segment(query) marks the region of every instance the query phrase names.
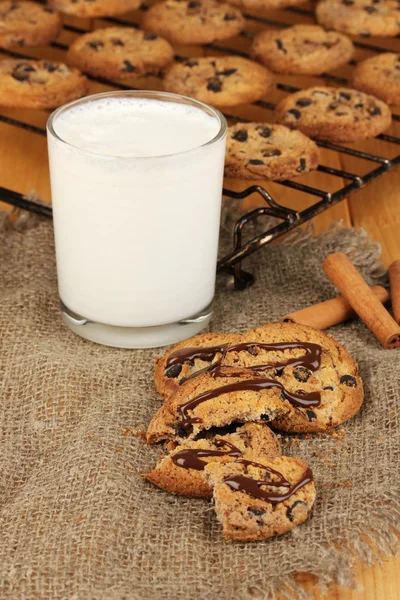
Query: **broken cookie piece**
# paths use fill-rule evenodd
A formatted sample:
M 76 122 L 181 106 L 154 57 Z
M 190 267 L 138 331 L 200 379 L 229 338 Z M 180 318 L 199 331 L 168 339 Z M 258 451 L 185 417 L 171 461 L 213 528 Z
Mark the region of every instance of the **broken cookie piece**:
M 209 462 L 225 463 L 230 462 L 242 457 L 251 460 L 272 460 L 281 455 L 280 445 L 276 437 L 266 424 L 247 423 L 233 433 L 225 435 L 217 435 L 211 438 L 184 442 L 176 447 L 172 442 L 172 449 L 169 454 L 161 459 L 155 467 L 143 477 L 165 491 L 175 494 L 190 497 L 211 497 L 212 493 L 211 486 L 205 481 L 202 472 Z
M 243 458 L 228 464 L 212 463 L 206 466 L 204 472 L 205 479 L 213 488 L 213 495 L 216 515 L 222 526 L 224 539 L 243 541 L 257 541 L 284 534 L 305 521 L 308 517 L 315 499 L 315 487 L 311 470 L 297 458 L 279 457 L 272 461 L 250 461 Z

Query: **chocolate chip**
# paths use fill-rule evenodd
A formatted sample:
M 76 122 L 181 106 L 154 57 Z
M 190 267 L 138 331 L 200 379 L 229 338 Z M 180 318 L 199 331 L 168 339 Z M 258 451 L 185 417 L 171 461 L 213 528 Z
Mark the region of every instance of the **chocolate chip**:
M 123 41 L 119 39 L 115 38 L 114 37 L 111 41 L 114 46 L 119 46 L 123 47 L 125 45 Z
M 256 128 L 258 132 L 260 137 L 267 138 L 268 138 L 272 135 L 273 131 L 272 128 L 259 126 L 259 127 Z
M 334 114 L 337 116 L 344 116 L 348 113 L 342 111 L 338 111 Z
M 185 61 L 185 66 L 187 66 L 191 68 L 191 67 L 198 66 L 198 61 L 194 60 L 190 60 L 186 62 Z
M 104 47 L 104 43 L 101 41 L 91 41 L 90 43 L 89 41 L 87 45 L 92 49 L 96 51 L 98 50 L 98 48 Z
M 345 6 L 350 6 L 354 4 L 354 0 L 342 0 L 342 4 L 347 5 Z
M 265 514 L 265 510 L 259 508 L 253 507 L 248 507 L 247 510 L 249 512 L 256 516 L 261 516 Z
M 350 375 L 345 375 L 340 378 L 340 383 L 345 385 L 349 387 L 357 387 L 357 382 L 356 378 Z
M 56 11 L 52 8 L 48 7 L 44 7 L 43 10 L 45 12 L 49 13 L 53 13 Z
M 297 119 L 299 119 L 301 116 L 301 112 L 299 110 L 295 109 L 290 109 L 287 113 L 292 115 Z
M 315 412 L 311 410 L 306 410 L 306 412 L 309 422 L 312 422 L 312 420 L 317 418 L 317 416 Z
M 233 68 L 231 69 L 227 69 L 223 71 L 219 71 L 215 74 L 225 76 L 229 76 L 237 72 L 237 68 Z
M 300 98 L 296 101 L 296 105 L 301 107 L 305 107 L 310 105 L 314 103 L 313 102 L 311 99 L 304 97 L 305 98 Z
M 265 157 L 274 157 L 279 156 L 282 154 L 281 150 L 273 148 L 269 149 L 262 151 L 262 155 Z
M 307 511 L 308 507 L 308 506 L 304 501 L 296 500 L 287 510 L 287 516 L 290 521 L 293 522 L 295 518 L 294 511 L 296 507 L 300 507 L 300 506 Z
M 129 60 L 124 60 L 123 62 L 124 66 L 121 70 L 124 72 L 129 72 L 127 73 L 133 72 L 137 69 L 136 68 Z
M 305 367 L 299 366 L 294 369 L 293 373 L 296 380 L 300 382 L 307 382 L 311 375 L 312 374 L 310 370 L 309 370 Z
M 148 4 L 144 3 L 143 2 L 140 6 L 140 10 L 141 10 L 145 12 L 149 10 L 150 6 Z
M 30 75 L 28 74 L 36 70 L 29 64 L 25 63 L 20 63 L 22 64 L 17 65 L 11 74 L 12 77 L 18 81 L 22 81 L 21 82 L 29 80 Z
M 175 428 L 176 434 L 177 436 L 182 438 L 187 437 L 187 433 L 183 426 L 180 424 L 178 424 Z
M 145 33 L 143 37 L 144 40 L 151 41 L 158 39 L 158 36 L 156 34 L 152 33 Z
M 369 111 L 370 116 L 376 116 L 381 114 L 381 110 L 377 105 L 376 107 L 369 109 L 368 113 Z
M 250 161 L 249 159 L 249 164 L 256 165 L 262 165 L 266 164 L 261 160 L 257 159 L 251 159 Z
M 190 9 L 194 9 L 199 7 L 200 5 L 201 7 L 201 2 L 199 2 L 195 0 L 191 0 L 188 4 L 188 8 Z
M 261 416 L 260 414 L 260 419 L 261 419 L 266 422 L 270 421 L 270 416 L 266 414 L 262 414 Z
M 242 129 L 240 130 L 239 130 L 232 136 L 232 140 L 233 139 L 240 142 L 246 142 L 248 138 L 248 133 L 246 130 Z
M 287 52 L 286 47 L 285 49 L 284 45 L 280 39 L 276 39 L 275 41 L 278 49 L 282 51 L 282 52 L 286 54 Z
M 59 67 L 59 65 L 52 63 L 48 61 L 44 61 L 43 64 L 44 69 L 51 73 L 55 72 Z
M 345 99 L 346 100 L 350 100 L 351 98 L 351 94 L 346 92 L 342 92 L 342 90 L 339 94 L 339 96 Z
M 337 109 L 339 105 L 336 103 L 332 103 L 328 105 L 328 110 L 335 110 Z
M 210 91 L 217 93 L 222 91 L 222 84 L 219 80 L 214 78 L 209 81 L 207 85 L 207 89 Z
M 328 390 L 332 391 L 334 390 L 333 386 L 327 386 L 322 388 L 324 389 L 322 390 Z
M 182 368 L 182 365 L 178 364 L 175 364 L 170 367 L 165 371 L 165 375 L 169 378 L 174 378 L 178 377 L 181 372 Z
M 237 20 L 237 16 L 235 14 L 227 13 L 226 13 L 223 19 L 226 21 L 232 21 Z
M 361 108 L 361 110 L 364 106 L 364 104 L 362 103 L 357 103 L 355 106 L 355 108 Z
M 377 9 L 373 7 L 369 6 L 365 6 L 367 7 L 364 7 L 364 11 L 368 13 L 368 14 L 372 14 L 377 12 Z
M 306 161 L 303 157 L 302 159 L 301 157 L 299 165 L 297 169 L 298 172 L 301 172 L 305 170 L 306 168 Z

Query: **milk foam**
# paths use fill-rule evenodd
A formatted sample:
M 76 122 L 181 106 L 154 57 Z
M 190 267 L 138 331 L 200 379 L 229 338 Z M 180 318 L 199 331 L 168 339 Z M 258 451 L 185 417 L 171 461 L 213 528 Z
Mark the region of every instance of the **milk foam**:
M 218 120 L 193 106 L 154 100 L 131 98 L 106 98 L 79 105 L 59 114 L 54 123 L 54 130 L 61 139 L 74 146 L 96 154 L 121 157 L 152 157 L 175 154 L 196 148 L 212 140 L 218 132 L 219 124 Z

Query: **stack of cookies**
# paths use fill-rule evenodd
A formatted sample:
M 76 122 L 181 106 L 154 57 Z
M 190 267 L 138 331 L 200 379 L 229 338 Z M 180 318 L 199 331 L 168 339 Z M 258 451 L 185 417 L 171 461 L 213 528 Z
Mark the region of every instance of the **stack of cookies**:
M 359 409 L 363 401 L 363 387 L 355 363 L 343 346 L 324 333 L 306 326 L 289 323 L 266 324 L 242 334 L 203 334 L 177 344 L 167 351 L 156 363 L 155 384 L 164 402 L 149 424 L 146 436 L 148 444 L 164 442 L 167 453 L 144 478 L 170 493 L 191 497 L 213 497 L 216 515 L 221 524 L 224 538 L 245 541 L 260 540 L 285 533 L 306 520 L 311 510 L 315 497 L 315 486 L 310 468 L 296 458 L 282 456 L 279 443 L 272 430 L 295 433 L 327 432 L 352 417 Z

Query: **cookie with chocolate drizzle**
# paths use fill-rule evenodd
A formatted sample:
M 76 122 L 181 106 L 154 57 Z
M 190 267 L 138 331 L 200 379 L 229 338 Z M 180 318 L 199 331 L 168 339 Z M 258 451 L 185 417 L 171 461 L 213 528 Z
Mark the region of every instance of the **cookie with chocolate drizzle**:
M 356 364 L 345 348 L 324 332 L 307 326 L 288 323 L 265 324 L 242 334 L 204 334 L 175 345 L 159 358 L 156 365 L 155 380 L 157 389 L 163 394 L 167 403 L 175 403 L 177 395 L 183 403 L 197 378 L 208 374 L 209 379 L 202 379 L 203 383 L 214 387 L 225 386 L 241 376 L 248 379 L 266 378 L 277 382 L 276 394 L 278 403 L 282 393 L 279 384 L 289 392 L 302 395 L 316 393 L 320 395 L 320 402 L 302 403 L 292 401 L 287 410 L 273 421 L 273 426 L 280 430 L 295 432 L 322 432 L 339 425 L 357 413 L 363 401 L 363 388 Z
M 298 459 L 289 457 L 279 457 L 272 461 L 252 461 L 241 459 L 225 464 L 211 463 L 206 466 L 204 472 L 205 479 L 213 488 L 214 506 L 217 518 L 221 522 L 224 539 L 242 541 L 246 542 L 266 539 L 286 533 L 302 523 L 308 518 L 315 499 L 315 487 L 311 469 Z
M 185 442 L 177 446 L 173 443 L 168 444 L 169 454 L 161 459 L 154 468 L 145 475 L 145 479 L 170 493 L 190 497 L 211 497 L 212 493 L 211 486 L 204 480 L 203 473 L 205 466 L 211 462 L 226 463 L 242 458 L 250 460 L 272 460 L 281 455 L 279 442 L 267 425 L 254 423 L 247 423 L 231 433 Z

